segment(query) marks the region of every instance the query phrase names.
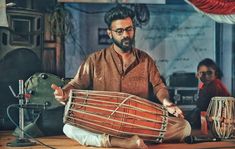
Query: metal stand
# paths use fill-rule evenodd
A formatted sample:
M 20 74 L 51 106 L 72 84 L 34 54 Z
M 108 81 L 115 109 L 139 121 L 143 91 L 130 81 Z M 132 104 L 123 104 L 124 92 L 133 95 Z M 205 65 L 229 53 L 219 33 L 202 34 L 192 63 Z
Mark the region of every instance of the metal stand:
M 36 142 L 31 142 L 29 139 L 25 138 L 24 137 L 24 109 L 22 108 L 24 105 L 24 82 L 23 80 L 19 80 L 19 95 L 17 97 L 19 100 L 19 123 L 20 133 L 19 137 L 15 140 L 11 142 L 7 143 L 7 146 L 16 147 L 31 146 L 36 144 Z M 10 87 L 11 91 L 13 91 L 12 89 L 11 89 Z M 14 92 L 13 93 L 13 95 L 15 95 Z

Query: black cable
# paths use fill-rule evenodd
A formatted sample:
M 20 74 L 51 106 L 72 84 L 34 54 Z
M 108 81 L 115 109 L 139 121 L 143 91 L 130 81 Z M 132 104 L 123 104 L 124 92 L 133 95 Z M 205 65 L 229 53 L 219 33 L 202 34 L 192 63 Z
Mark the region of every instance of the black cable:
M 16 127 L 20 129 L 20 131 L 22 131 L 26 136 L 42 145 L 51 149 L 57 149 L 53 147 L 46 144 L 45 144 L 37 139 L 33 137 L 27 133 L 21 128 L 16 123 L 12 118 L 9 111 L 10 111 L 10 108 L 14 108 L 12 107 L 20 109 L 18 108 L 20 108 L 19 104 L 11 104 L 13 105 L 9 105 L 7 108 L 7 115 L 10 120 Z

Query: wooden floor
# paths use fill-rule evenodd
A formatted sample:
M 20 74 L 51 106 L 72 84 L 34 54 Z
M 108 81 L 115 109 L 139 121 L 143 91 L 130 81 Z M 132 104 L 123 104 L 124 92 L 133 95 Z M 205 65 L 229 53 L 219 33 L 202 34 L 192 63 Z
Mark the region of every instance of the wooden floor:
M 169 143 L 167 144 L 149 145 L 149 149 L 157 149 L 155 148 L 162 149 L 235 149 L 235 138 L 231 139 L 228 139 L 223 141 L 217 142 L 208 142 L 193 144 L 180 143 L 178 144 L 171 144 Z M 36 138 L 45 144 L 50 146 L 56 149 L 95 149 L 95 147 L 88 147 L 80 146 L 77 142 L 67 138 L 63 135 L 59 135 L 61 136 L 55 136 Z M 11 133 L 11 131 L 0 131 L 0 149 L 39 149 L 50 148 L 37 143 L 35 144 L 37 145 L 26 147 L 9 147 L 8 148 L 7 143 L 12 141 L 16 139 Z M 199 130 L 193 130 L 192 135 L 201 135 Z

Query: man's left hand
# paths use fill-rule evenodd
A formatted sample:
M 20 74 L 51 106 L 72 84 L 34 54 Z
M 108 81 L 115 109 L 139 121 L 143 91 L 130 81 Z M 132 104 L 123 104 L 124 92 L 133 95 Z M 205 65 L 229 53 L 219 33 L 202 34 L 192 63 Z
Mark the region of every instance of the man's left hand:
M 167 106 L 166 107 L 167 111 L 173 115 L 180 118 L 184 118 L 183 112 L 182 111 L 179 107 L 174 104 Z

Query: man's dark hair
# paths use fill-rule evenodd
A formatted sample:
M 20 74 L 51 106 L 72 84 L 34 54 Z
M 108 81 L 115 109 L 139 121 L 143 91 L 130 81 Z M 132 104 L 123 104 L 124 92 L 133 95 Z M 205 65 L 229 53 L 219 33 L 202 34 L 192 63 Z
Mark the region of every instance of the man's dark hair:
M 134 19 L 135 15 L 134 11 L 126 7 L 119 5 L 117 5 L 117 6 L 109 10 L 105 15 L 104 20 L 108 27 L 109 28 L 111 27 L 111 23 L 116 20 L 123 19 L 130 17 L 132 20 L 134 24 Z
M 197 70 L 199 70 L 199 67 L 204 66 L 209 67 L 215 70 L 215 74 L 219 80 L 220 79 L 223 77 L 223 74 L 221 70 L 212 59 L 206 58 L 201 61 L 199 63 L 197 67 Z

